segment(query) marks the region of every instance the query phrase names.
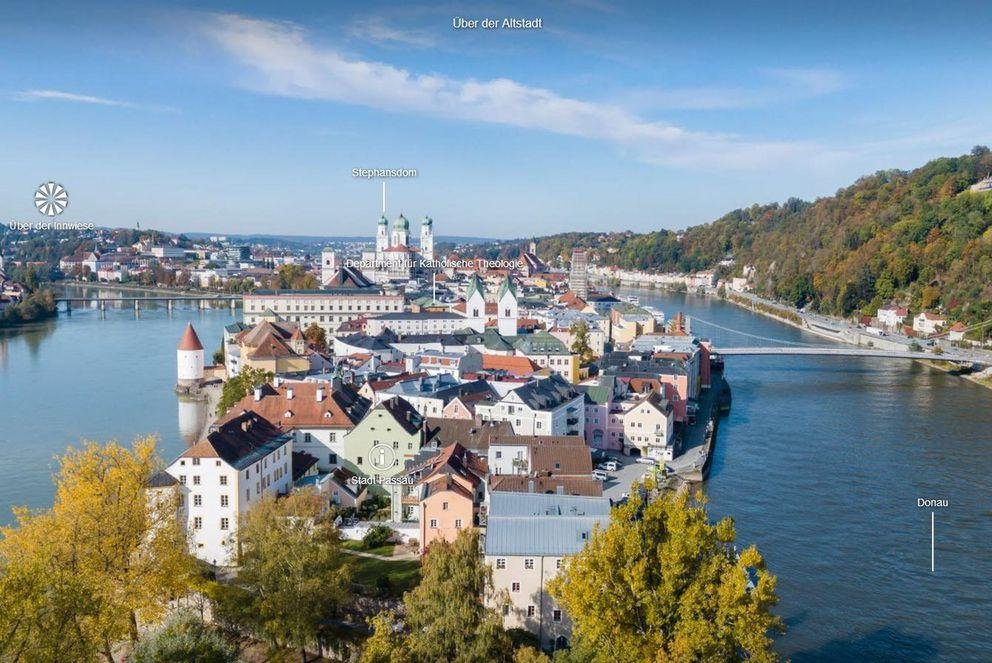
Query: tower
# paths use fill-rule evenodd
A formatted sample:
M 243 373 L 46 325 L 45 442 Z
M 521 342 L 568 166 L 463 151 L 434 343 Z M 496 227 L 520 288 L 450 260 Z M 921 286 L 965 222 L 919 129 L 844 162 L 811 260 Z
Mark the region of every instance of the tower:
M 583 249 L 573 249 L 572 254 L 569 284 L 570 289 L 578 296 L 584 299 L 588 298 L 588 276 L 587 272 L 588 256 L 587 251 Z
M 379 254 L 389 248 L 389 230 L 388 225 L 389 223 L 387 218 L 384 213 L 379 219 L 378 224 L 376 238 L 376 253 Z
M 501 284 L 498 292 L 497 301 L 497 311 L 498 331 L 503 336 L 515 336 L 518 332 L 518 304 L 515 284 L 508 275 Z
M 477 274 L 473 274 L 470 278 L 466 292 L 466 316 L 469 321 L 469 326 L 480 333 L 485 331 L 486 314 L 485 287 L 481 279 Z
M 401 213 L 394 226 L 392 241 L 393 246 L 404 246 L 408 245 L 409 225 L 408 221 Z
M 329 248 L 325 248 L 322 252 L 321 257 L 321 283 L 326 286 L 334 277 L 337 271 L 337 259 L 335 251 Z
M 420 244 L 421 259 L 430 261 L 434 259 L 433 221 L 429 216 L 425 216 L 421 223 Z
M 191 323 L 188 323 L 177 349 L 177 367 L 178 387 L 186 390 L 197 387 L 204 378 L 204 349 Z

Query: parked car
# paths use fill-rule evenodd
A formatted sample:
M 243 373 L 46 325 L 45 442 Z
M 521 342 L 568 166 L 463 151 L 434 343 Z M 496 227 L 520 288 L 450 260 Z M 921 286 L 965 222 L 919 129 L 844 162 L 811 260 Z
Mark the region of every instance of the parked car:
M 595 469 L 592 473 L 592 477 L 599 480 L 604 481 L 608 480 L 608 474 L 604 471 L 599 469 Z
M 636 462 L 644 464 L 655 465 L 657 464 L 655 459 L 648 457 L 644 456 L 640 456 L 636 458 Z
M 604 469 L 611 472 L 616 472 L 619 467 L 619 463 L 615 460 L 610 460 L 604 463 Z

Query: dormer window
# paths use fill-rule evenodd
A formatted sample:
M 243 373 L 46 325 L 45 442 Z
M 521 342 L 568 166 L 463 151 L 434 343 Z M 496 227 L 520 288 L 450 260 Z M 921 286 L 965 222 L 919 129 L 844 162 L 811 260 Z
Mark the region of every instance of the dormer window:
M 293 412 L 288 410 L 282 415 L 287 418 L 291 418 L 293 416 Z

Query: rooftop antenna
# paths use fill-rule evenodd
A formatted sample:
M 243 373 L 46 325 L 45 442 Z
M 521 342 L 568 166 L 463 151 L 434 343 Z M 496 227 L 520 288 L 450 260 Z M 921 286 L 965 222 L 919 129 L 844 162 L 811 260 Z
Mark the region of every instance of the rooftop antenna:
M 386 213 L 386 184 L 384 180 L 382 183 L 382 214 L 385 215 Z

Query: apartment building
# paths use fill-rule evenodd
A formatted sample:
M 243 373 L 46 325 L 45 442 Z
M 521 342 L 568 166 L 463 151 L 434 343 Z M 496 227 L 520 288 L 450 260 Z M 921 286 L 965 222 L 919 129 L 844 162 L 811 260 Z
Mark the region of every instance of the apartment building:
M 522 385 L 510 391 L 501 400 L 494 402 L 478 403 L 475 408 L 477 416 L 484 420 L 509 421 L 516 435 L 580 435 L 584 429 L 584 394 L 558 374 Z

